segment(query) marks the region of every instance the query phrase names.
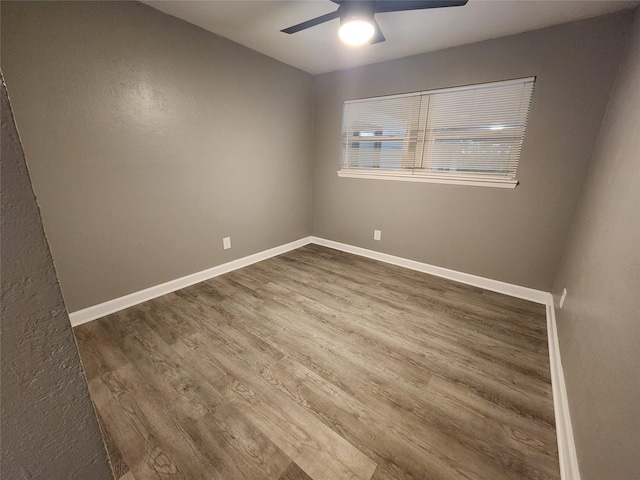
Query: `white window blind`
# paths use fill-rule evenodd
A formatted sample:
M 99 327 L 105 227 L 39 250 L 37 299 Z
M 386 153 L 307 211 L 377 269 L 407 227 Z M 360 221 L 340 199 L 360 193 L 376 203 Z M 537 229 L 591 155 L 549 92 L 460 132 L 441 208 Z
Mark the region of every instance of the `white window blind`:
M 340 176 L 349 176 L 475 184 L 493 186 L 514 187 L 517 183 L 516 176 L 535 78 L 517 80 L 345 102 L 343 113 L 343 140 Z
M 421 96 L 404 96 L 399 98 L 384 98 L 378 99 L 374 102 L 360 102 L 348 104 L 344 113 L 344 120 L 345 136 L 344 143 L 346 154 L 344 159 L 343 168 L 386 169 L 394 170 L 403 169 L 411 169 L 415 166 L 416 150 L 422 139 L 421 121 Z

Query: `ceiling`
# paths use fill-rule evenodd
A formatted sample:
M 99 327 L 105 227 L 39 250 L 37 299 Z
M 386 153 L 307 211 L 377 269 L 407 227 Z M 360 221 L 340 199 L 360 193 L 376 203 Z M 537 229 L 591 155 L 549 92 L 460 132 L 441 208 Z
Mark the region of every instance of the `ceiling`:
M 328 0 L 281 1 L 271 0 L 228 0 L 224 1 L 204 0 L 150 0 L 143 3 L 312 74 L 317 74 L 364 65 L 527 31 L 636 7 L 640 1 L 580 0 L 470 0 L 466 6 L 426 10 L 376 14 L 376 19 L 388 41 L 379 44 L 350 47 L 340 42 L 337 34 L 340 23 L 337 19 L 292 35 L 281 33 L 281 29 L 336 10 L 337 5 Z

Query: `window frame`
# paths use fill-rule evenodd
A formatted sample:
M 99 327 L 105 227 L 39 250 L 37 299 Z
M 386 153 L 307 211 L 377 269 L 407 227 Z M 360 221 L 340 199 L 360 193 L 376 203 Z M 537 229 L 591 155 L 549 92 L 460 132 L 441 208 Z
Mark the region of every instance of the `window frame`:
M 520 182 L 515 178 L 521 156 L 528 119 L 533 99 L 536 77 L 523 77 L 514 79 L 400 94 L 349 100 L 343 102 L 340 166 L 338 172 L 338 177 L 421 182 L 482 186 L 502 188 L 515 188 Z M 498 129 L 485 126 L 469 126 L 470 131 L 486 130 L 490 134 L 488 138 L 500 138 L 497 133 L 490 133 L 507 127 L 522 130 L 514 139 L 517 152 L 514 159 L 500 164 L 506 171 L 498 173 L 472 173 L 468 171 L 455 172 L 451 171 L 435 172 L 424 166 L 436 163 L 433 158 L 427 158 L 427 127 L 430 103 L 432 96 L 445 93 L 481 90 L 506 86 L 522 85 L 523 94 L 529 93 L 528 102 L 524 111 L 522 101 L 518 113 L 523 118 L 522 123 Z M 420 97 L 420 108 L 416 137 L 409 141 L 417 141 L 414 146 L 415 155 L 409 168 L 401 166 L 387 169 L 379 168 L 353 167 L 348 164 L 353 161 L 350 156 L 354 136 L 348 136 L 352 132 L 351 117 L 347 118 L 348 105 L 357 104 L 371 104 L 374 108 L 376 103 L 387 100 L 400 99 L 406 97 Z M 396 140 L 382 136 L 375 136 L 376 131 L 369 141 L 377 143 Z M 398 139 L 408 137 L 408 134 L 398 136 Z M 460 142 L 466 139 L 461 134 Z M 506 170 L 510 166 L 514 172 Z M 403 158 L 402 165 L 406 162 Z

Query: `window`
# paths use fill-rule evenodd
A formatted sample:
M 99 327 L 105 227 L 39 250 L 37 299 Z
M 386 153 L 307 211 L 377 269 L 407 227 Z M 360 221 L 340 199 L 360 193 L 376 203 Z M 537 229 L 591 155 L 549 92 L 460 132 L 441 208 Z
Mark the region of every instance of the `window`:
M 527 78 L 516 80 L 350 101 L 345 102 L 343 111 L 342 154 L 339 175 L 345 177 L 376 178 L 479 185 L 512 188 L 517 185 L 516 175 L 535 79 Z

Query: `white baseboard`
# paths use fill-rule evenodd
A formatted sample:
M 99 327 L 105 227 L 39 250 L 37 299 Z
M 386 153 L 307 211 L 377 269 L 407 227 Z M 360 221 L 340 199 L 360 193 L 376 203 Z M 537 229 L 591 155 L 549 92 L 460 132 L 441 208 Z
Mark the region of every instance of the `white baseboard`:
M 561 480 L 580 480 L 580 476 L 568 402 L 565 379 L 561 362 L 554 303 L 553 297 L 549 292 L 547 304 L 547 325 L 549 356 L 555 417 Z
M 546 305 L 549 293 L 500 281 L 465 273 L 416 261 L 354 246 L 316 237 L 312 237 L 311 243 L 320 245 L 392 264 L 477 287 Z
M 550 293 L 465 273 L 325 239 L 311 236 L 239 259 L 140 291 L 71 313 L 70 318 L 72 326 L 77 326 L 118 311 L 232 271 L 313 243 L 433 275 L 496 292 L 546 305 L 547 309 L 547 326 L 551 375 L 561 476 L 562 480 L 580 480 L 576 453 L 570 418 L 566 389 L 560 356 L 553 298 Z
M 80 325 L 124 309 L 192 285 L 241 268 L 301 247 L 312 242 L 312 237 L 305 238 L 260 252 L 214 267 L 136 292 L 90 307 L 70 313 L 69 317 L 73 327 Z
M 424 263 L 317 237 L 309 236 L 296 241 L 226 263 L 221 265 L 136 292 L 90 307 L 70 313 L 71 323 L 74 327 L 101 317 L 186 287 L 295 249 L 308 244 L 313 243 L 366 257 L 470 285 L 542 304 L 547 304 L 548 293 L 542 291 L 515 285 Z

